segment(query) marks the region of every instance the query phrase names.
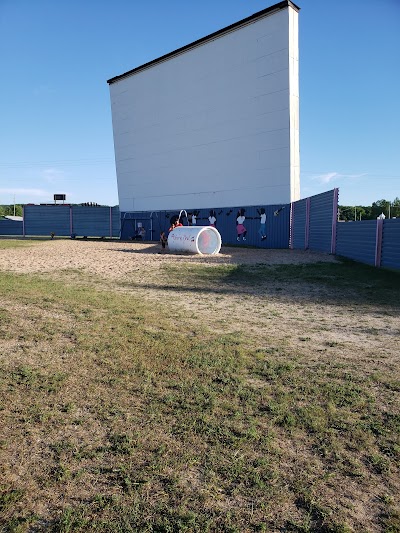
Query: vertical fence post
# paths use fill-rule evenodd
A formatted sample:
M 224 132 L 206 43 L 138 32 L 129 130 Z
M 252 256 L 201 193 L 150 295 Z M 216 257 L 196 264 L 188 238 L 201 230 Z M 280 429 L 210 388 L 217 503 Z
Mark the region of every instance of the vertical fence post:
M 382 242 L 384 220 L 377 218 L 376 235 L 375 256 L 375 266 L 380 268 L 381 264 Z
M 290 203 L 290 208 L 289 227 L 289 248 L 292 249 L 293 249 L 293 211 L 294 207 L 293 206 L 293 202 Z
M 305 237 L 304 248 L 306 251 L 309 247 L 309 242 L 310 222 L 310 215 L 311 199 L 309 196 L 306 200 L 306 210 L 305 231 Z
M 23 219 L 22 223 L 23 229 L 23 237 L 25 237 L 25 204 L 23 207 Z
M 112 220 L 112 208 L 110 205 L 109 212 L 109 221 L 110 233 L 110 237 L 111 239 L 113 235 Z
M 72 210 L 73 208 L 74 207 L 70 206 L 70 237 L 73 233 L 73 214 Z
M 336 243 L 337 227 L 337 223 L 338 199 L 338 195 L 339 189 L 335 188 L 333 192 L 333 203 L 332 224 L 332 228 L 331 249 L 331 254 L 335 254 L 336 252 Z

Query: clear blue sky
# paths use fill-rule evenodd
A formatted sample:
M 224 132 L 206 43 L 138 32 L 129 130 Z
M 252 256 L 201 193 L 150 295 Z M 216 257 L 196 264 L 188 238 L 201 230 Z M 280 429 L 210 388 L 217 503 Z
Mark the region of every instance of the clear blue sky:
M 196 40 L 276 3 L 263 0 L 85 0 L 0 0 L 0 61 L 1 73 L 0 96 L 0 204 L 20 203 L 52 201 L 53 193 L 66 193 L 68 201 L 75 203 L 90 201 L 110 205 L 118 204 L 114 158 L 109 90 L 106 80 Z M 391 200 L 400 195 L 400 0 L 298 0 L 300 39 L 300 116 L 301 198 L 340 187 L 339 204 L 366 205 L 383 198 Z

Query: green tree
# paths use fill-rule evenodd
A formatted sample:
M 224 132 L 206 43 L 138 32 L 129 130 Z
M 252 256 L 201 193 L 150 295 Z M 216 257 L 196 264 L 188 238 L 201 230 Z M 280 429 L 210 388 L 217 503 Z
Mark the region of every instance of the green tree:
M 391 216 L 393 217 L 400 218 L 400 200 L 397 196 L 392 203 L 391 210 Z
M 371 206 L 364 206 L 364 211 L 365 211 L 363 216 L 362 217 L 363 220 L 368 220 L 372 219 L 372 210 Z
M 339 216 L 339 220 L 349 221 L 350 220 L 354 220 L 354 207 L 352 206 L 338 206 Z
M 0 205 L 0 216 L 9 216 L 14 215 L 14 204 L 10 204 L 12 205 Z M 23 208 L 21 204 L 16 204 L 15 207 L 15 215 L 18 216 L 22 216 L 23 214 Z
M 360 214 L 362 220 L 368 219 L 370 216 L 370 207 L 366 206 L 339 206 L 339 220 L 350 221 L 354 221 L 356 216 L 356 220 L 360 220 Z
M 372 214 L 373 218 L 377 218 L 382 212 L 386 217 L 389 217 L 389 208 L 391 203 L 387 200 L 383 199 L 375 202 L 373 202 L 371 210 L 372 210 Z

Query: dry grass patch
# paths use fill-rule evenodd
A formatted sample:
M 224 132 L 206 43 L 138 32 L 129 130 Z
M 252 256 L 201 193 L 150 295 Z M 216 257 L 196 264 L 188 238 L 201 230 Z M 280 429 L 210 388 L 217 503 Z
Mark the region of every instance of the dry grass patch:
M 162 267 L 147 277 L 141 270 L 127 278 L 108 283 L 75 271 L 43 276 L 0 274 L 0 426 L 0 519 L 4 531 L 140 531 L 157 532 L 180 531 L 330 531 L 398 531 L 399 391 L 399 276 L 349 263 L 298 266 L 234 265 L 192 265 L 185 263 Z
M 25 248 L 41 244 L 41 241 L 36 240 L 4 239 L 0 238 L 0 250 L 5 250 L 14 249 Z

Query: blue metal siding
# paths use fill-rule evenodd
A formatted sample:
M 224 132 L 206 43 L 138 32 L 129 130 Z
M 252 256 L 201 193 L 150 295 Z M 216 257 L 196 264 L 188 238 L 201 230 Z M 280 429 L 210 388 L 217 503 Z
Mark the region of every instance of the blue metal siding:
M 121 240 L 129 240 L 136 235 L 136 232 L 138 228 L 138 223 L 141 223 L 146 232 L 145 240 L 159 240 L 159 235 L 161 230 L 157 231 L 155 230 L 159 228 L 154 228 L 155 220 L 155 213 L 147 212 L 121 212 Z M 165 231 L 168 231 L 169 225 L 169 219 L 165 224 L 167 225 Z M 164 221 L 165 219 L 165 212 L 156 212 L 159 214 L 164 213 Z M 162 229 L 164 230 L 164 225 Z
M 24 209 L 25 235 L 36 235 L 49 236 L 53 231 L 56 236 L 70 236 L 70 206 L 58 205 L 50 206 L 26 205 Z
M 264 248 L 288 248 L 289 242 L 290 205 L 269 205 L 269 206 L 251 206 L 244 207 L 245 211 L 245 218 L 244 225 L 247 230 L 246 241 L 246 245 Z M 216 226 L 221 235 L 223 244 L 237 244 L 236 220 L 239 212 L 242 206 L 229 208 L 215 208 L 217 221 Z M 266 231 L 267 239 L 261 241 L 261 235 L 259 234 L 260 224 L 260 216 L 258 212 L 263 207 L 264 207 L 266 216 Z M 199 218 L 197 220 L 197 225 L 209 225 L 209 209 L 200 210 Z M 274 216 L 274 212 L 283 207 L 277 216 Z M 240 244 L 243 244 L 241 239 Z
M 246 245 L 268 248 L 288 248 L 289 240 L 290 204 L 284 205 L 256 206 L 244 207 L 246 220 L 244 224 L 247 229 Z M 121 214 L 121 239 L 128 240 L 134 235 L 139 220 L 146 230 L 146 240 L 159 240 L 160 231 L 168 232 L 170 225 L 170 218 L 174 215 L 178 215 L 179 211 L 159 211 L 155 212 L 130 212 Z M 216 225 L 224 244 L 237 244 L 236 220 L 237 214 L 241 207 L 234 207 L 230 208 L 212 208 L 216 213 L 217 220 Z M 259 233 L 260 225 L 260 216 L 257 211 L 264 207 L 266 216 L 266 227 L 267 239 L 263 241 Z M 209 219 L 210 209 L 194 210 L 198 212 L 197 221 L 197 226 L 209 225 Z M 274 212 L 281 209 L 275 217 Z
M 391 219 L 389 220 L 384 220 L 383 225 L 382 243 L 381 266 L 384 267 L 396 269 L 400 269 L 400 219 Z
M 337 226 L 337 231 L 336 254 L 342 256 L 371 265 L 375 265 L 376 235 L 376 228 L 377 224 L 376 220 L 365 220 L 367 221 L 347 222 L 339 222 Z
M 90 207 L 82 206 L 48 205 L 50 206 L 26 205 L 24 209 L 25 235 L 49 235 L 52 231 L 57 236 L 69 236 L 74 232 L 77 236 L 100 237 L 110 237 L 110 213 L 112 221 L 112 237 L 119 237 L 120 233 L 120 216 L 119 207 L 97 206 Z M 71 216 L 72 218 L 72 233 L 71 230 Z
M 97 206 L 90 207 L 82 206 L 73 206 L 72 213 L 72 218 L 73 222 L 72 225 L 73 231 L 77 236 L 108 237 L 110 236 L 110 208 Z
M 333 207 L 334 191 L 332 190 L 324 193 L 310 197 L 310 217 L 309 240 L 309 250 L 320 251 L 329 253 L 331 251 L 332 233 Z
M 0 222 L 0 235 L 20 236 L 23 235 L 23 222 L 21 221 L 17 221 L 6 219 L 1 219 Z
M 112 237 L 120 237 L 121 223 L 121 219 L 120 215 L 119 206 L 113 206 L 112 209 Z
M 305 249 L 305 238 L 306 216 L 306 199 L 304 199 L 293 203 L 292 232 L 292 245 L 294 249 Z

